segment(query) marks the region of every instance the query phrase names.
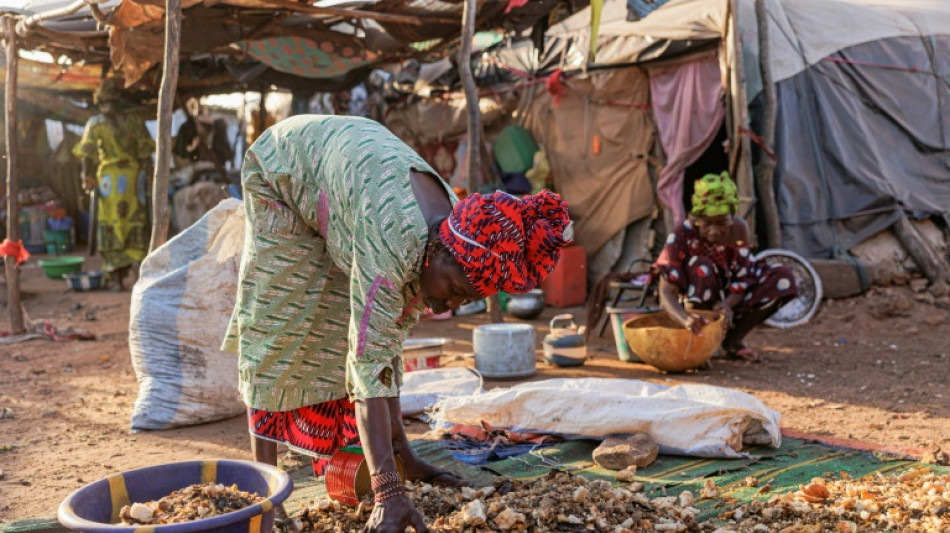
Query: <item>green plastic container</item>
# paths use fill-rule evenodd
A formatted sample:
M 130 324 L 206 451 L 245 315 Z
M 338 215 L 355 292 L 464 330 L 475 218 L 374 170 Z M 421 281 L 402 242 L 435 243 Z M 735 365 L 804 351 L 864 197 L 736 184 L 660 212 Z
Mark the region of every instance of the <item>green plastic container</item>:
M 509 125 L 495 138 L 492 144 L 493 155 L 501 171 L 507 173 L 518 173 L 525 172 L 532 168 L 535 154 L 539 149 L 537 144 L 528 131 L 518 125 Z
M 62 279 L 64 274 L 81 271 L 84 260 L 84 257 L 74 256 L 63 256 L 47 259 L 39 260 L 39 264 L 48 278 L 55 279 Z
M 71 235 L 70 230 L 45 230 L 44 235 L 46 243 L 47 251 L 50 255 L 56 255 L 72 252 Z

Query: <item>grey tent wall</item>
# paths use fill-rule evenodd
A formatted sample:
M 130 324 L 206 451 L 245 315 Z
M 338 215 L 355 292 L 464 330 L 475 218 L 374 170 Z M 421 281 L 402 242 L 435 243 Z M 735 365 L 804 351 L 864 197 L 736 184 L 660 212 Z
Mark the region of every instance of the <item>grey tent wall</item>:
M 776 136 L 777 165 L 775 185 L 785 247 L 811 258 L 831 257 L 897 222 L 904 210 L 916 216 L 941 216 L 946 220 L 950 211 L 950 34 L 921 38 L 900 37 L 861 44 L 841 51 L 777 85 L 778 112 Z

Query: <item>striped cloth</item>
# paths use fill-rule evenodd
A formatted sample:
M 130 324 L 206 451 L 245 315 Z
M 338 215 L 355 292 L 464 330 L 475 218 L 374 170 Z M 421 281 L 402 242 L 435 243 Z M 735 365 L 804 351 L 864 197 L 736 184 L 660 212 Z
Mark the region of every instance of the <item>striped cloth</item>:
M 248 150 L 242 171 L 247 227 L 237 300 L 223 349 L 239 355 L 240 392 L 245 403 L 256 410 L 285 411 L 349 396 L 350 400 L 397 396 L 402 374 L 402 341 L 423 310 L 418 281 L 429 233 L 411 188 L 410 170 L 438 174 L 420 157 L 379 123 L 356 117 L 302 115 L 289 118 L 267 130 Z M 445 187 L 453 204 L 457 201 L 450 188 Z

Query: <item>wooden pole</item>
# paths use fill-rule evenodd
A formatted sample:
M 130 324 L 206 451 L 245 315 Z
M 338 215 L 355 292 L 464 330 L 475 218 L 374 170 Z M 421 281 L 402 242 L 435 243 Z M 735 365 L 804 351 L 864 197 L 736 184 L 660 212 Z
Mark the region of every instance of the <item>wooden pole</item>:
M 762 135 L 765 145 L 774 153 L 774 144 L 777 110 L 776 94 L 770 66 L 770 52 L 768 22 L 768 16 L 764 0 L 757 0 L 755 5 L 758 27 L 759 59 L 765 108 Z M 760 199 L 766 226 L 767 245 L 772 248 L 782 248 L 782 235 L 774 187 L 774 173 L 777 162 L 765 150 L 761 150 L 760 160 L 755 171 L 758 195 Z
M 150 252 L 166 243 L 170 217 L 168 205 L 168 191 L 172 138 L 171 133 L 172 117 L 178 78 L 181 30 L 181 0 L 166 0 L 165 44 L 162 81 L 159 93 L 158 128 L 155 170 L 152 195 L 153 209 L 153 225 L 150 246 Z
M 466 184 L 466 188 L 470 195 L 475 191 L 476 179 L 481 175 L 480 107 L 478 93 L 471 66 L 472 43 L 478 7 L 477 0 L 464 0 L 465 9 L 463 10 L 461 40 L 458 61 L 467 104 L 468 116 L 467 131 L 468 135 L 468 164 Z M 489 298 L 488 306 L 491 322 L 498 323 L 503 321 L 500 304 L 500 299 L 496 293 Z
M 19 241 L 19 204 L 18 200 L 19 184 L 18 172 L 17 95 L 18 56 L 16 39 L 15 20 L 12 16 L 6 16 L 4 20 L 6 35 L 6 47 L 5 122 L 7 169 L 7 238 L 13 242 Z M 21 305 L 21 298 L 19 272 L 15 257 L 7 256 L 5 260 L 5 267 L 12 334 L 20 334 L 25 332 L 23 312 Z
M 735 127 L 737 131 L 731 132 L 737 144 L 736 155 L 730 163 L 730 172 L 736 182 L 738 190 L 740 203 L 738 213 L 743 214 L 756 202 L 756 193 L 752 177 L 751 160 L 751 143 L 748 135 L 742 131 L 749 129 L 748 106 L 744 72 L 741 38 L 738 23 L 738 0 L 730 0 L 730 15 L 728 24 L 733 52 L 733 67 L 731 71 L 732 96 L 736 113 Z M 750 228 L 750 239 L 755 242 L 755 216 L 745 220 Z

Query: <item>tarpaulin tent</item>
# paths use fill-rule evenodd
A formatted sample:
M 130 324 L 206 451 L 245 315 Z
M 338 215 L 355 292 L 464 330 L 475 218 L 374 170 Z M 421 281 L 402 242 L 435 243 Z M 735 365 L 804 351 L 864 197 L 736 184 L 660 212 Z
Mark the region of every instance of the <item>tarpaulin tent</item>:
M 756 0 L 672 0 L 636 22 L 627 20 L 625 1 L 609 0 L 604 3 L 594 59 L 588 62 L 591 12 L 584 10 L 551 28 L 547 34 L 562 47 L 560 66 L 592 69 L 684 57 L 711 46 L 720 50 L 724 85 L 733 108 L 745 104 L 751 108 L 751 125 L 743 124 L 739 113 L 727 114 L 733 151 L 750 142 L 765 144 L 755 133 L 761 127 L 762 83 L 757 30 L 762 23 L 768 24 L 768 56 L 764 58 L 776 85 L 778 124 L 772 149 L 777 159 L 774 182 L 783 246 L 810 257 L 831 257 L 890 225 L 906 211 L 919 216 L 947 216 L 950 206 L 950 65 L 950 11 L 943 0 L 762 0 L 766 21 L 756 18 Z M 762 206 L 751 187 L 746 186 L 746 205 Z M 732 20 L 737 20 L 739 40 L 730 37 Z
M 950 207 L 950 8 L 940 0 L 767 0 L 769 51 L 768 61 L 776 86 L 778 112 L 775 151 L 777 158 L 775 182 L 784 246 L 810 257 L 829 257 L 847 249 L 894 223 L 906 211 L 921 216 L 948 216 Z M 758 64 L 757 25 L 743 20 L 756 16 L 749 0 L 740 4 L 739 19 L 746 42 L 746 77 L 750 97 L 760 92 L 761 80 L 753 67 Z

